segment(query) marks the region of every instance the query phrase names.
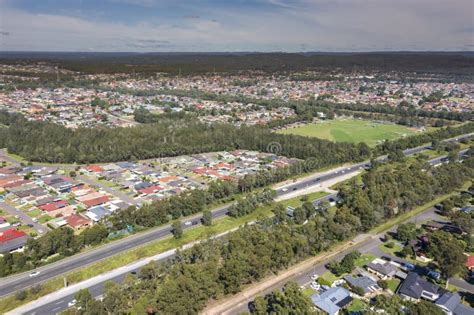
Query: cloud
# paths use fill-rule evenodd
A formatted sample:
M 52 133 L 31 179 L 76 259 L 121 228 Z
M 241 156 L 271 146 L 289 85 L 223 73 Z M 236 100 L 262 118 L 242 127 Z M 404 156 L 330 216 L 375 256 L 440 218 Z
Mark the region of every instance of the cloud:
M 65 51 L 90 50 L 113 51 L 127 50 L 146 51 L 353 51 L 380 50 L 450 50 L 462 47 L 472 50 L 473 39 L 470 30 L 474 29 L 474 22 L 472 18 L 472 2 L 465 0 L 310 0 L 254 0 L 266 6 L 238 6 L 228 1 L 204 0 L 199 5 L 189 0 L 172 1 L 168 0 L 107 0 L 118 12 L 121 4 L 154 8 L 144 10 L 151 15 L 143 16 L 126 8 L 120 13 L 126 16 L 136 14 L 132 20 L 112 15 L 112 19 L 88 18 L 87 6 L 74 8 L 83 11 L 80 16 L 68 16 L 66 8 L 55 13 L 36 13 L 13 7 L 1 7 L 2 28 L 14 32 L 15 36 L 1 36 L 0 50 L 60 50 Z M 180 7 L 171 8 L 178 3 Z
M 0 35 L 7 36 L 11 35 L 10 34 L 10 32 L 4 31 L 0 31 Z

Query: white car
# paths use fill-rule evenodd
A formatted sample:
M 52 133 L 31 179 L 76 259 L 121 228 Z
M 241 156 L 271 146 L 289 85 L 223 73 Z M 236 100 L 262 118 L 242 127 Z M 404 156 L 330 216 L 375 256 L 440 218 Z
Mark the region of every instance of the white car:
M 36 223 L 38 222 L 38 219 L 36 218 L 32 218 L 32 221 Z
M 320 277 L 316 274 L 315 274 L 311 276 L 311 279 L 315 281 L 316 280 Z
M 75 304 L 76 306 L 77 300 L 75 299 L 73 300 L 68 303 L 68 307 L 73 307 Z
M 283 188 L 282 191 L 284 192 L 288 191 L 288 188 Z
M 40 274 L 40 271 L 34 271 L 32 272 L 31 272 L 29 276 L 32 277 L 34 277 Z
M 192 225 L 192 222 L 191 221 L 187 221 L 183 224 L 186 226 L 188 226 Z

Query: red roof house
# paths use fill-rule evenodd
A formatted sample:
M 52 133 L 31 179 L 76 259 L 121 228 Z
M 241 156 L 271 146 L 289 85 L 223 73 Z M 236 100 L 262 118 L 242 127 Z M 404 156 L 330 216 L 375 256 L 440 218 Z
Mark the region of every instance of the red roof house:
M 468 258 L 466 262 L 466 267 L 470 270 L 474 270 L 474 256 L 468 256 Z
M 91 207 L 100 205 L 105 203 L 109 201 L 109 197 L 107 196 L 102 196 L 100 197 L 88 200 L 82 201 L 88 208 Z
M 91 221 L 79 215 L 75 214 L 71 214 L 71 215 L 65 218 L 66 221 L 69 226 L 73 228 L 76 232 L 79 232 L 84 229 L 90 226 L 91 225 Z
M 87 166 L 86 169 L 87 171 L 92 172 L 99 173 L 104 171 L 104 170 L 101 166 L 97 165 L 89 165 L 91 166 Z
M 26 241 L 28 237 L 26 233 L 22 231 L 19 231 L 15 229 L 11 229 L 1 233 L 0 234 L 0 253 L 10 252 L 10 251 L 18 249 L 23 247 L 26 243 Z

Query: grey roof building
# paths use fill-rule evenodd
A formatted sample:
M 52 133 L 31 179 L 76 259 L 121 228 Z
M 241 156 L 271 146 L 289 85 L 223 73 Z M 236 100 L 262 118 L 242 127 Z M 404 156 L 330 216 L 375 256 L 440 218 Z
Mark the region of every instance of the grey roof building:
M 387 262 L 383 264 L 378 263 L 374 263 L 370 262 L 366 267 L 368 271 L 373 273 L 383 279 L 387 279 L 391 278 L 396 275 L 398 269 L 393 265 L 388 262 Z
M 349 292 L 345 289 L 341 287 L 334 287 L 327 290 L 320 294 L 315 294 L 310 298 L 315 306 L 326 313 L 331 315 L 335 315 L 339 313 L 339 310 L 351 303 L 352 299 Z
M 362 289 L 365 294 L 367 294 L 381 289 L 374 280 L 366 276 L 358 277 L 354 277 L 351 275 L 349 275 L 345 277 L 344 278 L 351 288 L 358 288 Z
M 461 304 L 461 298 L 458 293 L 454 293 L 446 292 L 437 300 L 435 304 L 443 310 L 446 314 L 451 315 L 474 315 L 474 309 Z
M 402 298 L 414 301 L 417 301 L 421 298 L 423 298 L 431 301 L 435 301 L 439 296 L 439 288 L 438 286 L 427 281 L 422 278 L 415 272 L 410 272 L 399 288 L 398 293 Z

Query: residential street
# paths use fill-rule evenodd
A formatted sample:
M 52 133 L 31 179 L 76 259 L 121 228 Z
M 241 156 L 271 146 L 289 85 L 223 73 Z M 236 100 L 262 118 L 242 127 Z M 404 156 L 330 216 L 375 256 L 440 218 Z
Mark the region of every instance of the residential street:
M 32 218 L 22 211 L 17 209 L 11 205 L 5 202 L 0 202 L 0 209 L 2 209 L 11 214 L 11 215 L 18 216 L 24 224 L 31 224 L 36 231 L 40 234 L 45 233 L 48 229 L 47 227 L 42 225 L 39 223 L 33 221 Z
M 227 299 L 221 301 L 217 304 L 207 308 L 203 314 L 237 314 L 248 311 L 248 303 L 254 300 L 256 296 L 262 295 L 263 296 L 273 291 L 281 289 L 287 282 L 294 281 L 301 285 L 305 285 L 311 282 L 311 276 L 315 274 L 320 275 L 324 274 L 327 270 L 325 265 L 331 261 L 340 260 L 347 254 L 352 251 L 357 250 L 364 254 L 371 254 L 378 257 L 388 255 L 379 250 L 379 246 L 383 243 L 381 239 L 386 232 L 376 235 L 360 235 L 351 241 L 348 246 L 340 246 L 337 250 L 333 250 L 323 256 L 318 256 L 307 260 L 275 276 L 270 277 L 259 283 L 252 285 L 243 291 Z M 432 208 L 407 220 L 406 222 L 420 223 L 426 221 L 441 218 L 435 213 L 434 208 Z M 474 286 L 463 280 L 451 278 L 450 283 L 469 292 L 474 293 Z M 404 260 L 397 257 L 392 257 L 400 262 Z M 396 226 L 388 230 L 394 232 L 396 229 Z
M 133 205 L 137 205 L 142 201 L 138 199 L 134 199 L 134 198 L 118 190 L 112 188 L 99 182 L 99 181 L 87 176 L 83 175 L 78 175 L 77 178 L 78 179 L 83 182 L 89 185 L 94 186 L 98 186 L 103 190 L 112 195 L 124 201 L 129 204 Z

